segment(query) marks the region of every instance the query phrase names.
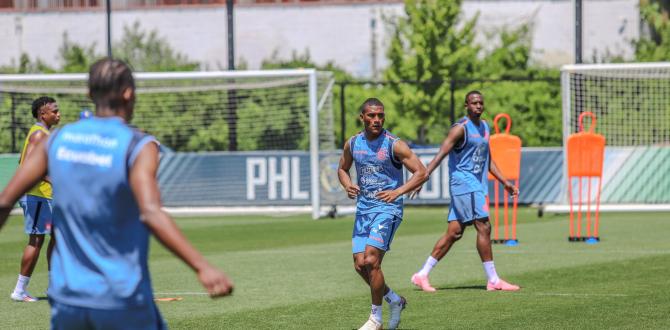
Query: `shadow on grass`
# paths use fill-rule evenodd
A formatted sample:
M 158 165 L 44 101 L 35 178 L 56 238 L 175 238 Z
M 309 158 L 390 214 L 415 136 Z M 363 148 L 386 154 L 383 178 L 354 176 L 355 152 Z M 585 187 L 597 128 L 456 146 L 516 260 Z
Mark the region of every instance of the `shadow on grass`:
M 454 286 L 436 287 L 436 290 L 482 290 L 486 291 L 486 286 L 484 285 L 471 285 L 467 286 Z

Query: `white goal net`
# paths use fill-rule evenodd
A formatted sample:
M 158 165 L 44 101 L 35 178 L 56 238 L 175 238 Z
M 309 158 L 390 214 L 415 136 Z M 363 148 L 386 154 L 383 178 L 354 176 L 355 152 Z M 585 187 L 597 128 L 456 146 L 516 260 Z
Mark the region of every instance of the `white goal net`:
M 132 125 L 157 137 L 162 144 L 163 150 L 159 180 L 165 205 L 179 208 L 202 207 L 228 207 L 257 209 L 261 207 L 309 207 L 314 217 L 318 216 L 322 199 L 319 160 L 323 153 L 335 150 L 332 104 L 332 89 L 334 81 L 331 73 L 305 69 L 296 70 L 136 73 L 137 97 Z M 0 153 L 19 153 L 28 128 L 35 122 L 31 114 L 31 103 L 35 98 L 45 95 L 56 99 L 61 110 L 61 125 L 78 120 L 81 110 L 95 110 L 87 95 L 86 74 L 0 75 Z
M 603 210 L 667 210 L 670 203 L 670 154 L 670 63 L 637 63 L 632 64 L 570 65 L 562 67 L 563 129 L 564 145 L 570 135 L 578 131 L 580 113 L 591 112 L 597 117 L 595 132 L 604 136 L 606 141 L 601 200 Z M 587 129 L 591 124 L 589 119 L 583 124 Z M 563 193 L 563 204 L 567 203 L 567 194 Z M 564 192 L 568 183 L 564 179 Z M 564 152 L 564 169 L 566 163 Z

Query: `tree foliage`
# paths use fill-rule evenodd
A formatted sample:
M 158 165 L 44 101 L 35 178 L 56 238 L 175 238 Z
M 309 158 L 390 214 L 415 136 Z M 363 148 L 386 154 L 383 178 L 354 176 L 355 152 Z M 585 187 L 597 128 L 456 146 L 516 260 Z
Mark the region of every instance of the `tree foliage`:
M 63 33 L 63 42 L 59 50 L 59 56 L 62 63 L 61 72 L 70 73 L 77 73 L 88 72 L 89 67 L 93 64 L 96 59 L 102 57 L 95 53 L 96 44 L 94 43 L 89 46 L 82 46 L 69 40 L 67 33 Z
M 642 37 L 634 42 L 636 59 L 637 61 L 644 62 L 665 61 L 670 60 L 670 20 L 669 15 L 670 1 L 646 0 L 640 0 L 640 16 L 642 20 L 649 27 L 649 35 Z
M 490 36 L 482 43 L 476 41 L 477 16 L 463 21 L 459 1 L 435 0 L 426 1 L 412 0 L 407 2 L 404 16 L 389 22 L 395 30 L 388 53 L 390 64 L 383 77 L 392 83 L 363 83 L 331 62 L 317 66 L 308 52 L 293 52 L 289 59 L 280 59 L 276 52 L 262 63 L 262 69 L 309 68 L 333 72 L 337 82 L 347 83 L 343 90 L 339 84 L 332 90 L 336 140 L 340 143 L 340 135 L 347 137 L 362 129 L 357 115 L 360 104 L 369 97 L 377 97 L 384 102 L 387 115 L 386 127 L 408 141 L 420 144 L 439 144 L 450 128 L 449 111 L 454 106 L 457 117 L 463 115 L 463 97 L 468 90 L 477 89 L 484 93 L 486 104 L 485 118 L 491 120 L 497 113 L 504 112 L 511 114 L 514 123 L 512 133 L 520 135 L 526 146 L 561 145 L 560 90 L 557 70 L 550 70 L 530 65 L 530 26 L 523 25 L 502 30 Z M 138 97 L 134 122 L 149 133 L 156 135 L 163 144 L 177 151 L 212 151 L 229 149 L 229 115 L 220 105 L 230 103 L 228 92 L 203 92 L 143 94 Z M 278 100 L 279 94 L 272 90 L 240 90 L 236 93 L 238 150 L 308 149 L 308 117 L 304 110 L 309 103 L 306 95 Z M 155 31 L 145 31 L 137 22 L 124 28 L 124 34 L 119 42 L 114 43 L 114 55 L 130 63 L 136 71 L 180 71 L 197 69 L 199 65 L 177 52 Z M 66 35 L 59 51 L 61 67 L 55 70 L 46 66 L 38 59 L 23 58 L 20 66 L 11 68 L 12 72 L 86 72 L 90 63 L 103 56 L 95 51 L 95 45 L 82 46 L 70 41 Z M 90 106 L 83 96 L 57 95 L 66 122 L 74 120 L 80 108 Z M 14 106 L 20 125 L 30 125 L 28 102 L 32 94 Z M 277 120 L 268 113 L 268 104 L 284 103 L 291 120 Z M 6 97 L 0 105 L 0 110 L 7 115 L 12 102 Z M 344 123 L 346 127 L 343 133 L 340 125 L 340 109 L 345 109 Z M 243 136 L 244 132 L 259 132 L 255 137 Z M 539 80 L 511 81 L 531 77 Z M 452 88 L 454 92 L 454 105 L 450 104 Z M 4 119 L 0 125 L 6 128 Z M 7 150 L 3 143 L 0 148 Z
M 122 39 L 114 44 L 114 57 L 121 59 L 132 65 L 134 70 L 140 72 L 169 71 L 193 71 L 199 67 L 199 63 L 188 60 L 186 56 L 174 50 L 165 39 L 159 36 L 157 30 L 146 31 L 141 28 L 139 21 L 135 21 L 132 26 L 124 26 L 124 31 Z
M 487 112 L 486 117 L 502 111 L 519 114 L 524 119 L 538 120 L 537 126 L 546 128 L 542 132 L 531 128 L 524 131 L 522 137 L 526 145 L 559 145 L 561 140 L 560 101 L 560 88 L 557 71 L 530 66 L 531 41 L 530 26 L 526 25 L 504 29 L 488 37 L 485 44 L 477 43 L 476 35 L 478 15 L 463 21 L 460 1 L 446 0 L 406 0 L 405 5 L 405 15 L 391 22 L 394 34 L 388 53 L 390 64 L 384 75 L 393 93 L 390 98 L 400 119 L 395 128 L 397 133 L 421 144 L 437 144 L 443 139 L 449 126 L 449 110 L 453 105 L 457 116 L 464 114 L 462 97 L 470 89 L 479 89 L 485 96 Z M 517 80 L 549 77 L 556 79 L 555 83 L 540 81 L 534 83 L 516 82 L 470 84 L 471 80 Z M 454 104 L 450 104 L 452 89 L 454 93 Z M 524 122 L 525 127 L 535 126 Z
M 53 73 L 57 71 L 47 65 L 39 58 L 31 59 L 29 55 L 25 53 L 21 53 L 18 63 L 12 63 L 12 65 L 0 67 L 0 73 L 7 74 L 13 74 L 36 73 Z
M 173 49 L 166 39 L 159 36 L 158 31 L 154 30 L 147 31 L 141 27 L 140 22 L 136 21 L 131 26 L 124 26 L 124 32 L 121 39 L 113 43 L 113 49 L 114 57 L 123 60 L 131 65 L 135 71 L 195 71 L 201 65 L 197 62 L 191 61 L 183 54 Z M 60 68 L 53 68 L 47 65 L 38 57 L 32 59 L 25 53 L 21 55 L 17 64 L 4 67 L 0 67 L 0 73 L 87 73 L 91 64 L 106 55 L 96 52 L 97 44 L 93 43 L 89 45 L 83 45 L 70 40 L 67 33 L 64 33 L 62 43 L 58 51 Z
M 206 96 L 197 96 L 202 102 L 189 103 L 188 109 L 175 109 L 174 104 L 187 104 L 184 100 L 195 96 L 182 94 L 152 94 L 141 96 L 136 106 L 135 118 L 158 116 L 157 120 L 144 124 L 142 128 L 157 136 L 169 146 L 173 145 L 180 150 L 196 150 L 189 147 L 199 150 L 217 150 L 227 142 L 218 141 L 215 134 L 200 133 L 195 127 L 206 128 L 210 125 L 218 125 L 217 121 L 207 121 L 207 116 L 197 117 L 205 111 L 214 111 L 211 104 L 221 102 L 217 96 L 213 101 Z M 115 55 L 125 60 L 137 71 L 172 71 L 195 70 L 200 64 L 190 61 L 171 47 L 166 40 L 158 36 L 157 31 L 145 31 L 137 22 L 132 25 L 124 27 L 124 34 L 120 41 L 114 43 Z M 31 59 L 27 54 L 22 54 L 17 64 L 7 67 L 0 68 L 0 72 L 9 73 L 79 73 L 88 72 L 90 65 L 104 56 L 96 51 L 96 44 L 82 45 L 72 41 L 64 33 L 62 44 L 58 51 L 60 68 L 49 67 L 38 58 Z M 12 152 L 11 146 L 12 134 L 15 143 L 21 144 L 28 128 L 34 121 L 30 114 L 30 105 L 33 99 L 46 92 L 16 92 L 0 95 L 0 152 Z M 82 108 L 93 108 L 85 94 L 73 94 L 53 92 L 49 95 L 56 98 L 60 106 L 62 123 L 74 121 Z M 32 84 L 42 90 L 50 90 L 47 85 Z M 226 129 L 216 126 L 211 131 L 216 130 L 217 134 Z M 54 85 L 54 92 L 64 86 Z M 23 90 L 30 90 L 29 86 L 23 86 Z M 193 126 L 196 122 L 202 126 Z M 202 147 L 206 144 L 210 145 L 206 148 Z
M 406 0 L 404 8 L 406 16 L 400 17 L 393 23 L 395 30 L 388 53 L 389 66 L 385 73 L 385 79 L 394 82 L 404 81 L 413 83 L 392 84 L 391 89 L 399 96 L 394 101 L 398 108 L 404 109 L 403 118 L 416 124 L 416 138 L 418 143 L 425 144 L 429 142 L 427 138 L 428 129 L 441 122 L 438 110 L 447 102 L 449 93 L 449 78 L 455 79 L 470 77 L 475 68 L 480 47 L 474 43 L 477 17 L 468 20 L 458 27 L 461 16 L 460 5 L 462 1 L 444 0 L 425 1 L 417 0 Z

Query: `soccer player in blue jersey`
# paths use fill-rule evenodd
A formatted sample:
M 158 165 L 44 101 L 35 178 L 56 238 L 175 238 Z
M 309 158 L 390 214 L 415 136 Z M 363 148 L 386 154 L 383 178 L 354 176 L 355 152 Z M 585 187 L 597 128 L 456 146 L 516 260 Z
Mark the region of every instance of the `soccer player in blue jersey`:
M 223 296 L 232 293 L 233 285 L 225 274 L 211 265 L 190 244 L 167 214 L 162 210 L 156 176 L 159 160 L 158 145 L 154 137 L 142 133 L 127 125 L 132 117 L 135 98 L 135 85 L 131 70 L 124 62 L 104 58 L 92 65 L 89 74 L 89 94 L 96 106 L 96 116 L 67 125 L 39 144 L 0 194 L 0 226 L 4 223 L 14 202 L 48 172 L 53 183 L 54 211 L 54 230 L 58 238 L 52 260 L 49 293 L 51 308 L 51 324 L 53 329 L 163 329 L 165 324 L 154 302 L 147 261 L 150 233 L 194 270 L 211 297 Z
M 51 234 L 52 220 L 52 189 L 50 180 L 45 177 L 22 197 L 19 203 L 24 212 L 25 233 L 29 235 L 28 242 L 22 256 L 20 270 L 15 288 L 10 297 L 13 301 L 34 302 L 38 299 L 30 295 L 27 288 L 31 277 L 38 260 L 45 238 L 45 234 Z M 43 96 L 34 100 L 32 104 L 32 114 L 36 121 L 27 134 L 18 164 L 23 164 L 25 160 L 40 142 L 48 138 L 51 128 L 60 122 L 60 112 L 56 100 L 47 96 Z M 47 261 L 49 264 L 55 241 L 52 235 L 47 247 Z
M 437 291 L 429 284 L 428 275 L 432 269 L 447 253 L 453 244 L 461 238 L 466 227 L 473 224 L 477 232 L 476 246 L 488 279 L 487 290 L 492 291 L 498 290 L 513 291 L 519 290 L 519 286 L 510 284 L 498 277 L 494 264 L 490 236 L 491 228 L 489 220 L 487 197 L 488 193 L 488 179 L 487 175 L 489 171 L 502 183 L 507 191 L 513 196 L 518 195 L 518 190 L 514 185 L 507 181 L 491 159 L 489 145 L 489 128 L 487 123 L 480 118 L 484 110 L 484 100 L 482 94 L 478 91 L 470 91 L 466 96 L 465 100 L 466 116 L 453 125 L 435 157 L 429 164 L 427 169 L 429 175 L 439 166 L 444 158 L 448 155 L 449 173 L 449 185 L 451 200 L 447 231 L 437 242 L 421 270 L 412 276 L 411 281 L 418 287 L 427 292 Z
M 403 213 L 403 195 L 420 187 L 427 177 L 425 167 L 410 149 L 407 144 L 383 128 L 385 119 L 384 106 L 378 99 L 370 98 L 365 101 L 360 108 L 360 118 L 364 125 L 364 130 L 351 138 L 345 143 L 338 170 L 339 180 L 350 198 L 357 198 L 357 208 L 352 238 L 354 267 L 357 272 L 370 287 L 372 304 L 371 313 L 367 322 L 359 329 L 382 329 L 382 299 L 386 300 L 391 310 L 387 329 L 396 329 L 400 321 L 400 315 L 407 301 L 386 286 L 381 266 L 384 255 L 389 250 L 393 237 L 401 222 Z M 354 162 L 356 166 L 357 184 L 352 183 L 349 171 Z M 403 184 L 403 165 L 414 175 Z

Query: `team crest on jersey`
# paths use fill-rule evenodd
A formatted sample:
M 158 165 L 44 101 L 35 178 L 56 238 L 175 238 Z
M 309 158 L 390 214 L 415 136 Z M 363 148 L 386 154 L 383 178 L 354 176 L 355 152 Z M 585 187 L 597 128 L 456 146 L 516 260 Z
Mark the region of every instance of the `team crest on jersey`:
M 384 148 L 380 148 L 380 150 L 378 151 L 376 156 L 378 160 L 384 161 L 384 160 L 388 159 L 389 155 L 388 154 L 388 150 Z

